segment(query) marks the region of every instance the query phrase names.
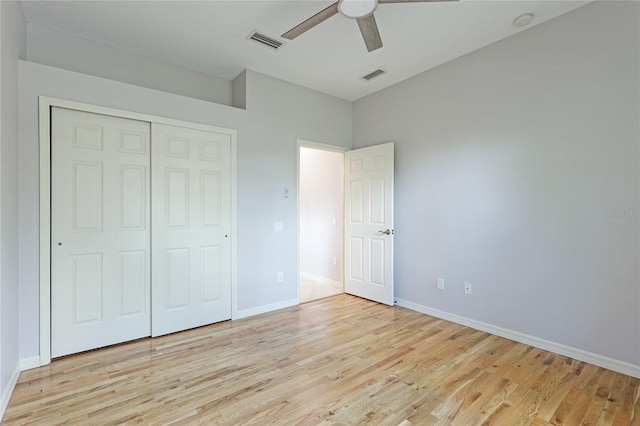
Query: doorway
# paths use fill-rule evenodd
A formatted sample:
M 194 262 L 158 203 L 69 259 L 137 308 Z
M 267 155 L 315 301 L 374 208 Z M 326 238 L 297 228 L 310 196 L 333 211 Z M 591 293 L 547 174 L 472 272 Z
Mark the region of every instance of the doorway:
M 298 157 L 299 171 L 299 280 L 298 295 L 299 302 L 303 303 L 339 294 L 344 292 L 343 274 L 344 242 L 343 238 L 344 222 L 344 198 L 343 193 L 344 171 L 344 148 L 309 143 L 299 142 Z

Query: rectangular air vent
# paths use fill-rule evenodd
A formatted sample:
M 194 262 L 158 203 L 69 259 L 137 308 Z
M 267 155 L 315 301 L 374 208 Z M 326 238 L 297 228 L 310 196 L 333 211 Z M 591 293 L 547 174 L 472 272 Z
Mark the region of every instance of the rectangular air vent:
M 274 38 L 254 30 L 249 35 L 246 39 L 252 40 L 266 46 L 276 50 L 280 48 L 284 43 Z
M 369 81 L 385 73 L 386 73 L 386 71 L 382 69 L 378 69 L 362 77 L 361 78 L 367 81 Z

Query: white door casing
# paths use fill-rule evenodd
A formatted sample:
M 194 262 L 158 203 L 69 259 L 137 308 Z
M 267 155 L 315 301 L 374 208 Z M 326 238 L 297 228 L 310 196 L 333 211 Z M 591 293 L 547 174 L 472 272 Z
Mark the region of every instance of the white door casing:
M 153 123 L 152 176 L 152 253 L 152 271 L 153 281 L 152 304 L 152 335 L 157 336 L 216 322 L 231 319 L 231 254 L 230 243 L 231 221 L 230 159 L 231 151 L 231 135 L 227 132 L 204 131 Z
M 51 355 L 56 357 L 148 336 L 150 332 L 150 240 L 149 168 L 150 125 L 146 122 L 59 108 L 52 108 L 51 143 L 52 147 L 51 168 Z
M 393 262 L 393 199 L 394 177 L 394 143 L 388 143 L 380 145 L 345 152 L 345 292 L 354 295 L 389 305 L 394 305 Z

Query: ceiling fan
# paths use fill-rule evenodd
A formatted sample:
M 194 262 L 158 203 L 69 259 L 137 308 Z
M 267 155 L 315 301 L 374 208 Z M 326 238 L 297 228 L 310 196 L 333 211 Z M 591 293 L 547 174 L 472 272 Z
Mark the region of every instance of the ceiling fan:
M 435 2 L 454 1 L 459 0 L 339 0 L 291 29 L 282 35 L 282 37 L 291 40 L 295 38 L 331 17 L 339 12 L 348 18 L 352 19 L 356 19 L 368 51 L 371 52 L 383 46 L 379 31 L 375 20 L 374 13 L 379 4 L 394 3 Z

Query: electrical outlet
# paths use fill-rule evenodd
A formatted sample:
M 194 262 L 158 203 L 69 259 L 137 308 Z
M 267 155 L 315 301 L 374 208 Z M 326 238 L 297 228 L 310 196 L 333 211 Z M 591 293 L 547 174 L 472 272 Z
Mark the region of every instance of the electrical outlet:
M 273 225 L 273 231 L 276 232 L 282 232 L 283 230 L 283 223 L 281 222 L 274 222 Z
M 443 278 L 437 278 L 437 289 L 442 290 L 444 290 L 445 286 L 445 282 Z
M 333 257 L 332 259 L 334 267 L 336 264 L 337 266 L 337 257 Z
M 278 282 L 282 282 L 284 281 L 283 272 L 278 272 L 277 275 L 277 280 Z
M 464 285 L 464 293 L 468 295 L 471 295 L 472 293 L 472 285 L 471 283 L 465 282 Z

